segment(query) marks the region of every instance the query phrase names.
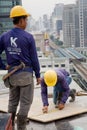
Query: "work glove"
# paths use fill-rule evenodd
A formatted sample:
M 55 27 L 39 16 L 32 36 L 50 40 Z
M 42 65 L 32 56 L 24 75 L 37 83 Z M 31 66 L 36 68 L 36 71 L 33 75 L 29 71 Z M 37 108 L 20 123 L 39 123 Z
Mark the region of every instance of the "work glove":
M 61 110 L 66 106 L 62 103 L 59 103 L 58 106 L 59 110 Z
M 42 109 L 43 113 L 48 113 L 48 106 L 44 106 Z

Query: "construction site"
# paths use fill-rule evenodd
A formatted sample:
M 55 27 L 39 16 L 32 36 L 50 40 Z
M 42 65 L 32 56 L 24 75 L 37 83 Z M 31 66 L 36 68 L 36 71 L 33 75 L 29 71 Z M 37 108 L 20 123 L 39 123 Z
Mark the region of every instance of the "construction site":
M 49 109 L 48 113 L 44 114 L 42 111 L 41 93 L 41 88 L 35 84 L 34 94 L 34 98 L 33 103 L 29 112 L 27 119 L 27 129 L 30 130 L 45 130 L 43 129 L 50 130 L 62 130 L 63 128 L 67 128 L 67 130 L 73 130 L 70 128 L 76 128 L 76 130 L 86 130 L 87 128 L 86 119 L 87 121 L 87 100 L 86 102 L 87 96 L 87 92 L 80 88 L 78 84 L 73 80 L 71 84 L 70 83 L 70 88 L 74 88 L 79 93 L 76 96 L 75 102 L 70 103 L 69 100 L 67 101 L 65 109 L 61 110 L 61 111 L 56 108 L 55 107 L 53 103 L 53 99 L 49 96 Z M 1 130 L 5 130 L 5 128 L 9 115 L 8 113 L 7 115 L 8 103 L 8 97 L 9 89 L 5 88 L 5 87 L 1 81 L 1 85 L 2 87 L 0 93 L 0 108 L 1 114 L 0 112 L 1 117 L 0 122 L 2 127 L 0 128 Z M 52 94 L 52 88 L 49 88 L 49 95 Z M 16 123 L 16 118 L 15 120 L 15 125 Z M 11 128 L 7 129 L 10 130 L 10 129 Z
M 43 129 L 50 130 L 86 130 L 87 128 L 86 119 L 87 121 L 87 100 L 86 102 L 87 96 L 87 67 L 86 69 L 87 62 L 87 58 L 83 55 L 78 52 L 74 49 L 73 48 L 61 49 L 62 48 L 55 49 L 53 43 L 50 45 L 49 45 L 53 54 L 52 57 L 39 56 L 39 53 L 38 55 L 41 67 L 41 73 L 43 76 L 44 71 L 48 69 L 50 68 L 48 67 L 55 68 L 60 68 L 67 69 L 71 74 L 73 79 L 70 85 L 71 90 L 72 89 L 76 89 L 76 98 L 74 102 L 71 103 L 69 102 L 70 96 L 66 104 L 66 107 L 62 110 L 61 111 L 54 107 L 53 100 L 51 96 L 53 92 L 53 88 L 49 88 L 48 92 L 49 98 L 49 108 L 48 113 L 43 113 L 42 110 L 41 91 L 41 86 L 36 85 L 35 77 L 34 80 L 34 87 L 35 85 L 34 92 L 34 98 L 33 103 L 30 110 L 28 114 L 27 121 L 27 129 L 30 130 L 45 130 Z M 1 87 L 0 96 L 0 104 L 1 117 L 4 118 L 3 114 L 4 116 L 5 114 L 5 119 L 1 120 L 0 120 L 2 124 L 5 123 L 6 119 L 6 115 L 8 107 L 8 99 L 9 89 L 5 87 L 5 86 L 2 80 L 3 75 L 6 74 L 6 71 L 2 71 L 1 69 L 0 74 L 0 89 Z M 5 125 L 2 125 L 2 128 L 1 126 L 0 130 L 5 130 Z M 9 115 L 7 113 L 7 119 Z M 16 123 L 16 118 L 15 120 L 15 125 Z M 10 130 L 10 129 L 11 128 L 7 129 Z
M 56 4 L 54 9 L 48 20 L 47 14 L 43 14 L 43 21 L 41 17 L 35 21 L 31 14 L 27 12 L 22 5 L 22 0 L 0 0 L 0 130 L 87 130 L 87 16 L 86 18 L 87 10 L 87 4 L 86 0 L 77 0 L 75 5 L 73 4 L 65 5 L 61 4 Z M 46 78 L 47 71 L 52 72 L 48 74 Z M 67 76 L 71 80 L 69 81 L 67 80 Z M 30 22 L 28 19 L 29 16 Z M 56 98 L 56 101 L 53 99 Z M 44 7 L 47 5 L 43 5 Z

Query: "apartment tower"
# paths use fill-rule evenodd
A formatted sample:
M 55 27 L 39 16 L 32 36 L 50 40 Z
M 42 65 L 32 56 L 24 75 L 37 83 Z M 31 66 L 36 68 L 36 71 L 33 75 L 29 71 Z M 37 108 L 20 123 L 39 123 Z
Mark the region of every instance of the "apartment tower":
M 12 22 L 10 18 L 9 17 L 10 10 L 13 6 L 17 5 L 21 5 L 22 4 L 21 0 L 0 0 L 0 34 L 2 34 L 2 33 L 7 31 L 11 29 L 12 27 Z

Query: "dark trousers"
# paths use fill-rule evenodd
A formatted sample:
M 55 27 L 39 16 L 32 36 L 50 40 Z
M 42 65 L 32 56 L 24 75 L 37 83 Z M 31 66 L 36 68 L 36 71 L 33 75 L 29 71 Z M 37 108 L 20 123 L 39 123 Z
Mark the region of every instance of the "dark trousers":
M 17 107 L 19 106 L 18 112 L 20 116 L 21 115 L 27 116 L 29 110 L 33 100 L 34 86 L 33 81 L 33 77 L 31 73 L 27 72 L 21 72 L 23 73 L 15 74 L 12 76 L 11 75 L 9 82 L 10 80 L 11 88 L 9 90 L 9 96 L 8 111 L 10 113 L 12 113 L 17 111 Z
M 53 89 L 53 101 L 55 105 L 59 99 L 60 101 L 61 99 L 63 90 L 61 84 L 62 83 L 58 83 Z M 70 82 L 71 84 L 72 78 L 68 76 L 66 79 L 66 80 L 69 86 Z

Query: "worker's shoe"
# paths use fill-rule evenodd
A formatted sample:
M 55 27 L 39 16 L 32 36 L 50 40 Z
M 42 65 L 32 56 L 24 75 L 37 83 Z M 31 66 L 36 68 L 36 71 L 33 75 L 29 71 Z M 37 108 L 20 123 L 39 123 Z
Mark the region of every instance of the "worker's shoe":
M 61 103 L 58 104 L 58 109 L 61 110 L 65 107 L 65 104 Z
M 70 92 L 69 96 L 72 98 L 68 101 L 70 102 L 74 102 L 76 97 L 76 90 L 75 89 L 71 89 Z
M 27 130 L 26 126 L 26 122 L 27 116 L 21 115 L 18 114 L 17 117 L 17 130 Z
M 62 96 L 62 92 L 60 92 L 59 94 L 58 92 L 58 97 L 57 101 L 55 105 L 55 108 L 58 108 L 59 103 L 60 104 Z
M 58 105 L 60 102 L 58 99 L 55 105 L 55 108 L 58 108 Z

